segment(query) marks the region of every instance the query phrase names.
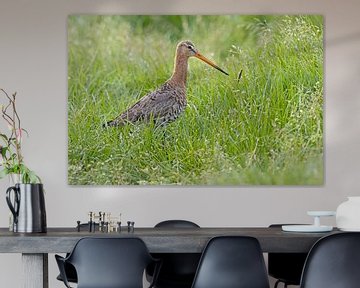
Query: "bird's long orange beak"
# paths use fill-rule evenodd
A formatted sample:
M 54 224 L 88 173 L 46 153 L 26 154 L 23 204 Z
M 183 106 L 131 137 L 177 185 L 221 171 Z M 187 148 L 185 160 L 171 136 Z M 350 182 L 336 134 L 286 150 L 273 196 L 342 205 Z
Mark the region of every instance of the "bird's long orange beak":
M 209 65 L 213 67 L 218 70 L 227 75 L 230 75 L 214 63 L 201 54 L 197 52 L 196 53 L 194 56 L 203 61 Z

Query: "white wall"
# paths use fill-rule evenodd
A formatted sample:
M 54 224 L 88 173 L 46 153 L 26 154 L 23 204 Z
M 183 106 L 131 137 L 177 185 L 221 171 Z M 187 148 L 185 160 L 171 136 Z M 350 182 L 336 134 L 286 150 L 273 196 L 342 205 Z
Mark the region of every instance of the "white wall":
M 46 188 L 48 226 L 73 226 L 78 219 L 85 220 L 88 210 L 105 210 L 124 213 L 124 220 L 134 220 L 137 226 L 151 226 L 165 218 L 185 218 L 193 220 L 203 226 L 265 226 L 277 222 L 308 222 L 312 220 L 306 215 L 306 210 L 333 210 L 349 195 L 360 195 L 358 183 L 360 174 L 360 112 L 360 78 L 360 23 L 359 18 L 360 4 L 359 0 L 291 0 L 252 0 L 227 0 L 175 1 L 163 0 L 141 1 L 127 0 L 120 1 L 98 0 L 0 0 L 0 86 L 10 92 L 17 91 L 19 108 L 24 126 L 31 134 L 24 144 L 24 153 L 28 164 L 41 176 Z M 71 13 L 118 14 L 147 14 L 151 13 L 176 14 L 236 13 L 240 14 L 301 13 L 316 13 L 325 15 L 326 22 L 325 55 L 325 158 L 326 170 L 325 184 L 320 187 L 272 187 L 266 186 L 248 187 L 71 187 L 67 185 L 67 61 L 66 17 Z M 0 254 L 0 271 L 1 287 L 20 287 L 20 255 Z M 3 195 L 0 205 L 0 227 L 8 225 L 8 209 L 5 203 L 5 188 L 9 185 L 4 179 L 0 184 Z M 50 287 L 63 287 L 54 278 L 57 272 L 52 254 L 49 258 L 50 266 Z M 327 223 L 335 224 L 333 219 Z

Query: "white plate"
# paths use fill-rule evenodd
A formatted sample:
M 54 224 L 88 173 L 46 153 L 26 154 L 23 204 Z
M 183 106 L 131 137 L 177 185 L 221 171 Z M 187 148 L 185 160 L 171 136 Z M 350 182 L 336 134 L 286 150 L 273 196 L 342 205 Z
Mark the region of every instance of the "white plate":
M 336 214 L 336 212 L 334 211 L 309 211 L 306 213 L 310 216 L 319 216 L 317 217 L 324 216 L 335 216 Z
M 290 232 L 327 232 L 332 231 L 333 227 L 332 226 L 328 226 L 320 225 L 322 226 L 308 225 L 283 225 L 282 228 L 283 231 Z

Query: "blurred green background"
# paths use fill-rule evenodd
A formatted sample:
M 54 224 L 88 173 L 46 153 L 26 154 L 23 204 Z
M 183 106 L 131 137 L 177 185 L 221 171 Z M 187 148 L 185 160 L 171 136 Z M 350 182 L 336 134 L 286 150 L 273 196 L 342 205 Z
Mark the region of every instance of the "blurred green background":
M 323 185 L 323 17 L 315 15 L 193 16 L 115 16 L 71 15 L 68 19 L 68 181 L 70 185 L 130 185 L 135 184 L 220 185 Z M 187 88 L 188 107 L 181 117 L 163 129 L 154 129 L 153 125 L 142 125 L 103 129 L 102 124 L 114 118 L 147 93 L 157 88 L 171 76 L 176 45 L 180 40 L 191 40 L 203 55 L 211 59 L 230 74 L 229 78 L 195 58 L 189 60 Z M 241 79 L 237 80 L 240 70 L 243 70 Z

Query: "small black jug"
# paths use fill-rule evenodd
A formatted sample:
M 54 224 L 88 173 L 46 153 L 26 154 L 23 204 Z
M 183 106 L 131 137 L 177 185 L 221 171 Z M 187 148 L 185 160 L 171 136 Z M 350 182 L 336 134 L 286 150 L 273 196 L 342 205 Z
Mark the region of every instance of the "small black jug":
M 43 233 L 47 232 L 46 217 L 45 203 L 43 185 L 41 184 L 15 184 L 15 186 L 9 187 L 6 192 L 6 200 L 9 207 L 12 213 L 14 218 L 13 225 L 13 232 L 30 233 Z M 13 198 L 14 202 L 12 204 L 11 197 L 12 191 L 14 194 Z

